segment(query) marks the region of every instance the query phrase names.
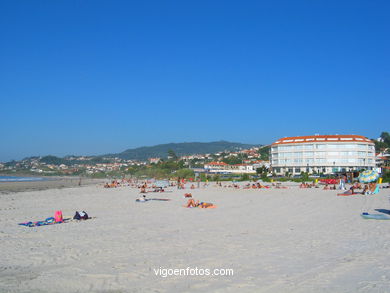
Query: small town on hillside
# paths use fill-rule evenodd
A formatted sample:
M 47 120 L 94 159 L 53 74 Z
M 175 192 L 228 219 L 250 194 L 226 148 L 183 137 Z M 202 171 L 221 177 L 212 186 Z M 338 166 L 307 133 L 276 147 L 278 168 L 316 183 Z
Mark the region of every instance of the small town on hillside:
M 0 172 L 4 174 L 20 173 L 37 174 L 41 176 L 85 176 L 101 178 L 143 174 L 158 177 L 155 173 L 149 171 L 159 168 L 170 171 L 166 173 L 159 173 L 163 175 L 167 174 L 178 175 L 177 170 L 184 169 L 191 171 L 182 176 L 192 177 L 194 173 L 203 174 L 250 175 L 261 174 L 265 176 L 298 176 L 303 173 L 321 175 L 327 175 L 342 172 L 358 171 L 365 169 L 376 169 L 380 172 L 384 169 L 389 169 L 389 148 L 377 148 L 378 143 L 383 143 L 383 139 L 379 138 L 373 141 L 363 136 L 355 135 L 314 135 L 310 136 L 288 137 L 279 139 L 270 145 L 232 151 L 227 150 L 211 154 L 197 154 L 182 156 L 178 156 L 170 149 L 165 158 L 154 157 L 147 160 L 128 160 L 115 157 L 71 156 L 60 158 L 54 156 L 36 157 L 27 158 L 20 161 L 14 161 L 6 163 L 0 163 Z

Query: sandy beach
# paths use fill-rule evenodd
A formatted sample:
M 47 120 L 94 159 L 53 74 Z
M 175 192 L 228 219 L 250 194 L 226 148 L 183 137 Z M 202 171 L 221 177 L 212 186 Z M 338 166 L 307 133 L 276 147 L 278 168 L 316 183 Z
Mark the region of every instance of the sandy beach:
M 108 181 L 103 179 L 95 179 L 85 178 L 73 177 L 41 177 L 46 180 L 38 181 L 33 181 L 11 182 L 0 182 L 0 194 L 17 192 L 32 191 L 36 191 L 50 189 L 68 188 L 71 187 L 85 186 L 99 184 Z
M 217 209 L 184 208 L 184 193 L 189 191 L 170 188 L 174 192 L 158 193 L 147 193 L 149 198 L 167 198 L 172 200 L 135 203 L 140 191 L 127 187 L 105 189 L 96 184 L 87 186 L 0 194 L 0 237 L 1 242 L 0 259 L 0 292 L 389 292 L 390 276 L 390 221 L 366 220 L 359 215 L 362 211 L 376 212 L 375 209 L 390 209 L 389 199 L 390 189 L 384 189 L 376 196 L 359 195 L 343 197 L 336 196 L 338 191 L 315 189 L 300 189 L 296 184 L 288 183 L 288 189 L 235 190 L 213 186 L 192 190 L 193 198 L 217 204 Z M 33 228 L 17 225 L 21 222 L 42 220 L 53 215 L 55 210 L 62 210 L 65 217 L 72 217 L 76 211 L 85 210 L 93 219 Z M 187 271 L 192 273 L 210 271 L 211 275 L 192 275 L 162 276 L 155 273 L 177 269 Z M 228 268 L 234 275 L 216 276 L 212 272 L 227 272 Z

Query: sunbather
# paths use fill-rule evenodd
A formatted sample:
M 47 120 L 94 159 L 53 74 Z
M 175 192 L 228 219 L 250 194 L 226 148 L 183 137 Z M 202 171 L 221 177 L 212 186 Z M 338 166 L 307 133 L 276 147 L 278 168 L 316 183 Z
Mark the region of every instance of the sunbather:
M 199 200 L 195 201 L 195 200 L 191 198 L 192 199 L 189 199 L 186 206 L 184 206 L 188 208 L 192 207 L 207 208 L 213 207 L 215 206 L 211 203 L 199 202 Z

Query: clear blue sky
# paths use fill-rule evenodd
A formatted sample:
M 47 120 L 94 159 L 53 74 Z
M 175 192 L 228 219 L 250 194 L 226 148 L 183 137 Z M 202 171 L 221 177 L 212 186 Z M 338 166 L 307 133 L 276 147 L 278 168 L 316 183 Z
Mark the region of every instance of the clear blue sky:
M 58 1 L 8 1 L 0 1 L 0 162 L 33 155 L 102 154 L 122 151 L 128 148 L 172 142 L 229 140 L 235 142 L 268 144 L 280 137 L 315 134 L 360 134 L 372 138 L 378 137 L 382 131 L 388 131 L 390 80 L 390 1 L 331 1 L 325 0 L 289 1 L 127 1 L 68 0 Z

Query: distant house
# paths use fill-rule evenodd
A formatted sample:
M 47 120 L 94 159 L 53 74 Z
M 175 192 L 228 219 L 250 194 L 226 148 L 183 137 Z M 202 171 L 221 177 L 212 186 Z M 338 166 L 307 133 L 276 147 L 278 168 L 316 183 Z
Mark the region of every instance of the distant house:
M 149 158 L 148 160 L 150 164 L 154 164 L 152 163 L 156 164 L 159 163 L 161 159 L 159 158 Z
M 229 164 L 227 164 L 223 162 L 211 162 L 206 164 L 205 163 L 204 168 L 205 170 L 210 172 L 217 171 L 225 170 L 228 165 Z
M 266 168 L 270 168 L 270 161 L 257 160 L 257 161 L 252 162 L 252 164 L 255 171 L 258 168 L 264 167 Z

